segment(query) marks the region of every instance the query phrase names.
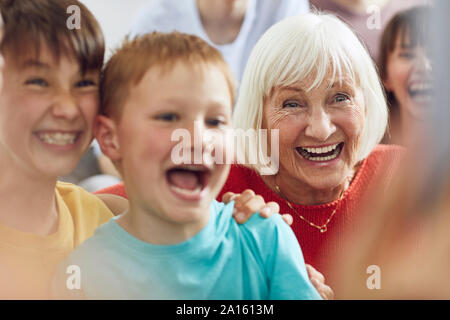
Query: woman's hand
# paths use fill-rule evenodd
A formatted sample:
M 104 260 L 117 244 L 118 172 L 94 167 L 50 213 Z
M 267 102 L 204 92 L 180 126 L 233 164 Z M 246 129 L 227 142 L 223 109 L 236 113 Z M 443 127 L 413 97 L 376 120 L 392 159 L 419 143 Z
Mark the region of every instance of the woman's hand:
M 329 286 L 325 284 L 325 279 L 323 275 L 313 267 L 311 265 L 307 264 L 306 263 L 306 267 L 308 274 L 309 278 L 311 282 L 320 295 L 324 300 L 330 300 L 334 299 L 334 294 L 333 290 Z
M 129 204 L 128 200 L 120 196 L 115 195 L 111 194 L 94 194 L 99 198 L 100 198 L 111 211 L 115 216 L 116 216 L 124 212 L 129 209 Z
M 267 218 L 274 214 L 279 213 L 279 205 L 275 202 L 268 202 L 267 204 L 261 196 L 257 195 L 250 189 L 246 189 L 245 191 L 240 194 L 236 194 L 232 192 L 228 192 L 224 194 L 222 198 L 222 202 L 227 203 L 234 200 L 235 202 L 235 210 L 233 216 L 238 223 L 244 223 L 256 212 L 260 212 L 261 217 Z M 288 225 L 292 224 L 293 220 L 292 216 L 288 214 L 282 214 L 282 218 Z

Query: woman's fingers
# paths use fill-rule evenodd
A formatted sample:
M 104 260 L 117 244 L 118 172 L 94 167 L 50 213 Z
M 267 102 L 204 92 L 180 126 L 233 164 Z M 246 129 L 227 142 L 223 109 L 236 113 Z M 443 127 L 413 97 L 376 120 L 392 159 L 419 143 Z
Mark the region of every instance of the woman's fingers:
M 288 214 L 282 214 L 282 217 L 283 219 L 289 226 L 292 225 L 293 221 L 293 219 L 292 215 Z
M 232 192 L 228 192 L 223 195 L 222 200 L 225 203 L 235 200 L 233 216 L 238 223 L 245 223 L 254 213 L 259 212 L 262 218 L 268 218 L 274 214 L 279 213 L 280 209 L 279 205 L 275 202 L 271 202 L 265 203 L 264 199 L 260 196 L 255 194 L 252 190 L 248 189 L 240 194 L 236 194 Z M 293 221 L 293 217 L 289 214 L 283 214 L 282 217 L 285 222 L 289 225 L 292 225 Z
M 240 194 L 236 194 L 232 192 L 226 192 L 222 197 L 222 202 L 226 204 L 233 200 L 235 197 L 239 195 Z
M 322 273 L 321 273 L 315 269 L 315 268 L 308 264 L 306 264 L 306 267 L 310 281 L 321 296 L 324 299 L 329 300 L 334 299 L 334 294 L 333 290 L 329 286 L 325 284 L 325 278 Z
M 256 212 L 260 211 L 265 205 L 265 201 L 261 196 L 257 195 L 251 196 L 251 197 L 242 195 L 244 196 L 235 199 L 235 210 L 234 215 L 238 223 L 244 223 Z
M 333 300 L 334 298 L 334 293 L 332 289 L 327 285 L 323 283 L 316 279 L 311 279 L 311 282 L 321 297 L 325 300 Z
M 274 214 L 275 213 L 279 213 L 280 209 L 278 203 L 274 202 L 268 202 L 264 207 L 259 209 L 260 215 L 265 218 L 267 218 Z
M 315 268 L 308 264 L 306 264 L 306 268 L 308 273 L 308 275 L 310 279 L 317 278 L 320 282 L 324 283 L 325 282 L 325 278 L 324 278 L 323 274 L 316 270 Z

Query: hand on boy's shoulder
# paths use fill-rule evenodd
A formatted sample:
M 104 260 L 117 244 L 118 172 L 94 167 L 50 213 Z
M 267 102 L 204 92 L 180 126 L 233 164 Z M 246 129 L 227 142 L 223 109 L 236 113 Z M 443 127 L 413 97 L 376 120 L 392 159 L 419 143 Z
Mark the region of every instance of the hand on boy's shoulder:
M 256 195 L 254 191 L 250 189 L 246 189 L 241 193 L 226 192 L 222 197 L 222 201 L 225 203 L 229 203 L 230 201 L 234 201 L 235 209 L 233 213 L 234 219 L 239 223 L 244 223 L 253 215 L 257 212 L 264 218 L 267 218 L 275 214 L 279 214 L 280 208 L 277 202 L 272 201 L 266 203 L 262 196 Z M 281 214 L 282 218 L 288 225 L 292 225 L 293 219 L 290 214 Z
M 103 201 L 103 202 L 112 212 L 115 216 L 119 215 L 128 210 L 129 206 L 129 204 L 128 200 L 120 196 L 115 195 L 111 194 L 95 194 L 99 199 Z
M 296 239 L 289 225 L 284 220 L 280 214 L 273 214 L 267 217 L 262 215 L 258 212 L 255 212 L 246 219 L 245 223 L 240 223 L 234 219 L 236 223 L 235 226 L 240 229 L 243 234 L 249 234 L 252 238 L 259 239 L 263 234 L 266 239 L 270 238 L 270 235 L 274 235 L 274 239 L 278 233 L 285 234 L 283 233 L 292 234 L 293 239 Z M 214 201 L 214 210 L 219 213 L 221 224 L 225 225 L 233 221 L 233 217 L 236 213 L 235 202 L 233 200 L 227 203 Z

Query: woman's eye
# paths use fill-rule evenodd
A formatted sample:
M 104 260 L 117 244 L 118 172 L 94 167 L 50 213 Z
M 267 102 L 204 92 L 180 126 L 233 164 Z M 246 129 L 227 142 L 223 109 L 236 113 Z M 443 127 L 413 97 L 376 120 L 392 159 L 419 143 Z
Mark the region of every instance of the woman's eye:
M 284 102 L 282 106 L 284 107 L 282 108 L 295 108 L 300 107 L 300 104 L 298 102 L 292 101 L 288 101 Z
M 179 120 L 179 116 L 177 114 L 173 113 L 166 113 L 158 115 L 157 114 L 156 119 L 159 120 L 169 122 L 171 122 Z
M 350 101 L 350 97 L 348 95 L 344 94 L 338 94 L 334 97 L 334 101 L 332 102 L 339 103 Z
M 44 87 L 48 86 L 48 82 L 41 78 L 32 78 L 27 80 L 26 80 L 25 84 L 28 85 L 33 85 L 37 86 Z
M 415 55 L 413 52 L 403 51 L 404 52 L 400 52 L 399 57 L 406 59 L 412 59 L 416 56 Z

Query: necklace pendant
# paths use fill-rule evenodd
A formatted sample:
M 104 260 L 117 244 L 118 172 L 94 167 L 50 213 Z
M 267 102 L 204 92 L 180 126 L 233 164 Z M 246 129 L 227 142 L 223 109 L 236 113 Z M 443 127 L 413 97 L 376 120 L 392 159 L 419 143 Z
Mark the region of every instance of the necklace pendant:
M 321 228 L 320 226 L 320 233 L 323 233 L 327 231 L 327 227 L 326 226 L 322 226 Z

